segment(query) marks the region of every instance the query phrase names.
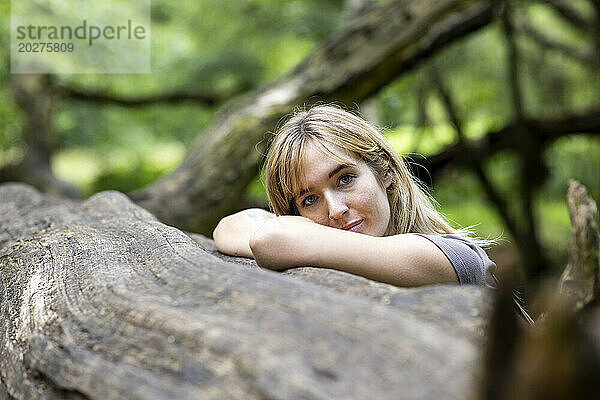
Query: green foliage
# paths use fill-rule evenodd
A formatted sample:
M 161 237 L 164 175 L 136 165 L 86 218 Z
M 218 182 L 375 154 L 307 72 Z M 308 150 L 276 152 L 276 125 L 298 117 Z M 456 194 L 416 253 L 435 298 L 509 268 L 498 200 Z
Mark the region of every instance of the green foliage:
M 22 118 L 19 110 L 13 102 L 10 91 L 10 61 L 8 56 L 0 58 L 0 69 L 0 169 L 2 165 L 16 162 L 22 157 L 24 144 L 21 137 L 22 125 Z M 10 2 L 6 1 L 0 1 L 0 52 L 5 55 L 9 55 L 10 37 Z
M 53 76 L 58 84 L 73 85 L 88 91 L 107 93 L 116 97 L 137 97 L 163 93 L 190 92 L 225 97 L 230 93 L 254 88 L 276 79 L 295 65 L 316 45 L 337 28 L 343 1 L 299 1 L 267 0 L 239 2 L 235 1 L 207 0 L 177 4 L 163 0 L 153 0 L 151 4 L 152 22 L 152 74 L 86 74 Z M 54 126 L 59 146 L 52 162 L 56 175 L 77 184 L 87 195 L 99 190 L 116 189 L 126 192 L 147 184 L 174 168 L 183 158 L 184 150 L 210 120 L 215 109 L 192 102 L 176 104 L 161 104 L 132 108 L 64 100 L 57 104 L 54 116 Z M 17 162 L 26 150 L 21 134 L 23 127 L 22 117 L 10 94 L 10 66 L 7 59 L 0 68 L 0 166 Z M 4 54 L 9 54 L 10 21 L 9 2 L 1 2 L 2 16 L 0 47 Z M 152 156 L 165 147 L 171 149 L 168 162 L 160 163 Z
M 59 153 L 53 158 L 52 167 L 56 174 L 60 176 L 68 176 L 72 182 L 76 184 L 88 195 L 104 190 L 116 190 L 127 192 L 148 185 L 162 175 L 169 172 L 180 163 L 185 152 L 185 147 L 178 141 L 146 143 L 141 139 L 137 149 L 126 147 L 108 149 L 104 152 L 98 152 L 88 148 L 74 147 Z M 75 164 L 78 169 L 72 169 Z
M 581 135 L 574 136 L 562 138 L 555 143 L 551 148 L 546 151 L 545 156 L 547 162 L 550 169 L 551 177 L 548 181 L 545 187 L 547 194 L 553 198 L 564 197 L 567 191 L 569 179 L 576 179 L 585 185 L 596 202 L 600 203 L 600 138 Z

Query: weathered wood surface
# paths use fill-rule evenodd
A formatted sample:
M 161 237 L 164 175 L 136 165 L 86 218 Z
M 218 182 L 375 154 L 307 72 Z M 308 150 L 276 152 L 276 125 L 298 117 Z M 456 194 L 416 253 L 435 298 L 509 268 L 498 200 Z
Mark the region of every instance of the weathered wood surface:
M 474 287 L 442 286 L 417 289 L 400 289 L 331 270 L 302 268 L 280 273 L 258 269 L 251 260 L 216 258 L 212 242 L 204 237 L 186 234 L 163 224 L 118 192 L 103 192 L 82 203 L 44 197 L 27 185 L 5 184 L 0 189 L 0 396 L 22 399 L 95 398 L 104 399 L 204 399 L 464 398 L 472 394 L 480 369 L 480 350 L 490 299 L 485 289 Z
M 418 315 L 420 319 L 434 323 L 437 327 L 457 333 L 475 341 L 482 339 L 485 334 L 484 330 L 486 323 L 485 316 L 492 299 L 488 292 L 474 286 L 463 286 L 449 285 L 441 287 L 433 286 L 418 288 L 400 288 L 374 281 L 358 276 L 335 270 L 309 267 L 287 269 L 281 274 L 321 285 L 342 293 L 367 299 L 381 304 L 399 308 Z M 250 267 L 259 268 L 253 259 L 231 257 L 218 252 L 213 241 L 200 234 L 186 233 L 193 239 L 206 251 L 224 260 Z
M 598 226 L 598 214 L 597 205 L 583 185 L 576 181 L 570 181 L 567 197 L 567 202 L 571 223 L 571 239 L 569 245 L 569 262 L 561 277 L 560 284 L 561 292 L 569 298 L 575 308 L 579 309 L 592 302 L 600 300 L 600 232 Z

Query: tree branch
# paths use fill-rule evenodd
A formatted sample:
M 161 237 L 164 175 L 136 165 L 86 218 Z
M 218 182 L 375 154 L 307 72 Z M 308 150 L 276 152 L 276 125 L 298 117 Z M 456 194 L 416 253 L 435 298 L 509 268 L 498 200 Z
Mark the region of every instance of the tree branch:
M 189 101 L 212 107 L 221 103 L 228 99 L 249 89 L 247 86 L 240 87 L 230 93 L 223 95 L 219 95 L 212 93 L 196 93 L 181 91 L 145 96 L 122 97 L 107 93 L 83 89 L 75 86 L 63 85 L 55 85 L 54 88 L 58 94 L 71 99 L 97 103 L 114 104 L 131 107 L 150 105 L 160 103 L 169 103 L 174 104 Z
M 496 207 L 505 224 L 514 238 L 519 238 L 521 233 L 515 220 L 510 214 L 505 200 L 493 184 L 486 174 L 480 159 L 473 159 L 469 166 L 473 169 L 485 192 L 488 198 Z M 433 81 L 445 107 L 446 112 L 451 122 L 455 127 L 458 139 L 458 144 L 468 149 L 472 148 L 470 142 L 465 136 L 462 127 L 463 125 L 459 117 L 457 108 L 437 69 L 434 67 L 432 70 Z
M 564 0 L 546 0 L 542 2 L 550 7 L 559 15 L 566 21 L 576 28 L 585 30 L 587 32 L 594 32 L 594 22 L 593 20 L 582 15 L 576 10 L 568 6 Z
M 425 80 L 421 80 L 418 87 L 416 95 L 416 112 L 417 116 L 416 127 L 421 128 L 430 125 L 430 120 L 429 116 L 427 112 L 427 102 L 429 94 L 429 83 Z M 410 147 L 413 149 L 412 153 L 417 152 L 420 145 L 424 136 L 422 132 L 416 135 L 413 135 L 413 141 Z
M 593 52 L 571 46 L 565 43 L 549 37 L 535 28 L 530 24 L 523 20 L 516 23 L 516 28 L 522 33 L 526 35 L 533 40 L 538 43 L 541 47 L 558 51 L 567 56 L 581 63 L 591 67 L 596 67 L 597 63 Z
M 523 101 L 524 97 L 520 83 L 520 56 L 515 39 L 513 20 L 512 0 L 504 0 L 504 8 L 501 14 L 502 27 L 506 40 L 507 47 L 508 77 L 514 112 L 516 120 L 516 128 L 521 139 L 516 147 L 519 154 L 519 164 L 521 207 L 523 214 L 523 228 L 519 228 L 520 236 L 516 237 L 523 259 L 524 269 L 528 276 L 533 278 L 539 276 L 547 266 L 538 240 L 536 219 L 533 205 L 535 189 L 544 181 L 546 169 L 542 157 L 542 147 L 532 136 L 523 122 L 525 118 L 525 113 Z
M 519 81 L 519 55 L 514 36 L 514 27 L 511 16 L 512 9 L 511 8 L 510 0 L 505 0 L 503 12 L 501 14 L 502 27 L 506 39 L 507 49 L 507 53 L 509 72 L 508 78 L 513 104 L 513 110 L 517 121 L 520 121 L 524 119 L 524 110 L 522 101 L 523 97 Z
M 468 147 L 463 143 L 457 143 L 446 148 L 437 154 L 427 157 L 419 162 L 434 177 L 450 166 L 454 167 L 467 166 L 475 160 L 481 160 L 492 156 L 502 151 L 515 149 L 521 139 L 516 123 L 512 123 L 499 130 L 490 132 L 479 139 L 471 140 Z M 564 136 L 575 134 L 587 134 L 600 135 L 600 109 L 594 109 L 585 113 L 568 115 L 561 118 L 545 119 L 527 119 L 523 121 L 531 135 L 534 135 L 539 143 L 547 145 Z M 427 178 L 423 176 L 419 178 Z

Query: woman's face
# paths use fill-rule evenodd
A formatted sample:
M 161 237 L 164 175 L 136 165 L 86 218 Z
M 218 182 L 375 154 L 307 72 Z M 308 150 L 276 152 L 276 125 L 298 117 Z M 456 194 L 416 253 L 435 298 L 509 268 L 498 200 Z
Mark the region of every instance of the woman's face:
M 390 222 L 390 206 L 385 190 L 390 184 L 390 180 L 384 181 L 385 188 L 379 183 L 370 167 L 357 157 L 348 151 L 338 146 L 329 144 L 321 144 L 310 140 L 306 145 L 303 156 L 303 173 L 306 179 L 306 187 L 296 194 L 295 202 L 300 215 L 308 218 L 321 225 L 353 231 L 373 236 L 384 236 L 388 230 Z M 326 146 L 332 153 L 351 162 L 341 162 L 331 157 L 321 146 Z

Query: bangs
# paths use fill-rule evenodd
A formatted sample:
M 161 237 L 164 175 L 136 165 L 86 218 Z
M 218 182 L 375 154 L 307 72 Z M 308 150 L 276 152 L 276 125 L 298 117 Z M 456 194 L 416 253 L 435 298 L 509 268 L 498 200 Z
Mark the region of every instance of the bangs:
M 306 186 L 306 178 L 303 172 L 304 168 L 304 156 L 303 158 L 306 140 L 300 139 L 297 146 L 285 146 L 286 151 L 280 155 L 280 162 L 277 163 L 277 173 L 283 196 L 287 204 L 290 213 L 296 212 L 295 198 L 302 188 Z
M 336 161 L 341 164 L 345 164 L 355 166 L 358 160 L 362 157 L 357 153 L 344 146 L 338 143 L 331 141 L 320 141 L 316 141 L 319 144 L 323 152 L 328 156 Z M 331 145 L 339 147 L 345 154 L 341 155 L 333 152 L 330 148 L 326 146 L 323 142 L 327 143 Z
M 298 146 L 295 146 L 285 158 L 289 162 L 284 165 L 280 164 L 280 172 L 284 178 L 281 182 L 283 188 L 286 193 L 286 199 L 295 210 L 295 200 L 302 190 L 308 189 L 308 184 L 305 171 L 306 165 L 305 155 L 307 141 L 303 140 Z M 320 139 L 312 138 L 309 142 L 318 145 L 317 149 L 340 164 L 355 166 L 360 157 L 347 150 L 343 150 L 346 154 L 339 154 L 332 151 L 325 143 L 337 146 L 336 144 Z

